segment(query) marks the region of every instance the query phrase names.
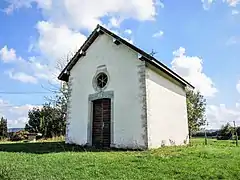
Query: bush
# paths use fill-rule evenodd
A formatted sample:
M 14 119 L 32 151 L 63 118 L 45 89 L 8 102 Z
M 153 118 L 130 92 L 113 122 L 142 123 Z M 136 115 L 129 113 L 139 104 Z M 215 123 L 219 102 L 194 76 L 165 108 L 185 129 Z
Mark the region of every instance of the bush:
M 227 140 L 231 139 L 231 136 L 217 136 L 217 140 Z
M 27 136 L 29 132 L 24 130 L 22 130 L 11 134 L 10 136 L 10 140 L 13 141 L 19 141 L 26 140 L 28 137 Z

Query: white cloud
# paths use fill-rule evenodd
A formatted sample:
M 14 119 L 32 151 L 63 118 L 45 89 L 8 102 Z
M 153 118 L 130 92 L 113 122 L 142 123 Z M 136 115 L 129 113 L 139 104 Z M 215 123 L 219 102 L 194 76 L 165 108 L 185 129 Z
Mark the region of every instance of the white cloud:
M 230 6 L 232 7 L 236 7 L 240 1 L 240 0 L 222 0 L 225 2 Z
M 39 79 L 49 80 L 49 79 L 53 78 L 51 74 L 53 73 L 54 69 L 51 69 L 48 65 L 44 64 L 40 64 L 42 63 L 38 62 L 37 57 L 31 57 L 29 58 L 30 66 L 33 71 L 34 76 Z
M 69 52 L 76 52 L 80 47 L 86 39 L 86 37 L 80 33 L 76 31 L 74 31 L 63 25 L 62 26 L 58 26 L 52 23 L 44 21 L 40 21 L 37 25 L 37 29 L 39 33 L 39 37 L 38 41 L 36 45 L 39 50 L 45 57 L 49 59 L 49 61 L 54 61 L 54 62 L 63 56 L 69 54 Z
M 4 46 L 1 51 L 1 58 L 4 63 L 10 63 L 16 67 L 5 71 L 5 75 L 6 74 L 12 79 L 20 81 L 24 83 L 31 83 L 36 84 L 38 81 L 38 79 L 51 80 L 53 81 L 50 81 L 56 83 L 57 79 L 56 76 L 58 75 L 54 74 L 54 80 L 53 78 L 53 74 L 56 70 L 52 67 L 48 66 L 47 64 L 43 64 L 36 60 L 36 57 L 31 57 L 30 56 L 28 60 L 23 59 L 21 56 L 17 56 L 15 50 L 11 48 L 12 49 L 8 50 L 7 46 Z M 55 72 L 58 73 L 60 72 Z
M 211 6 L 215 0 L 201 0 L 203 8 L 205 9 L 203 10 L 208 10 Z
M 152 37 L 157 38 L 159 38 L 163 36 L 164 32 L 163 31 L 159 31 L 155 33 L 154 33 Z
M 28 111 L 34 107 L 40 107 L 42 106 L 29 105 L 29 104 L 18 106 L 16 106 L 7 101 L 0 99 L 0 116 L 2 116 L 8 119 L 8 127 L 14 128 L 12 127 L 19 128 L 23 128 L 28 120 Z
M 0 60 L 1 60 L 6 63 L 8 62 L 15 61 L 17 59 L 15 50 L 11 48 L 12 49 L 7 49 L 9 48 L 5 45 L 0 51 Z
M 56 68 L 57 62 L 63 59 L 69 55 L 74 54 L 81 46 L 86 39 L 86 36 L 76 31 L 72 30 L 65 25 L 59 26 L 49 22 L 45 21 L 39 21 L 36 27 L 39 33 L 39 37 L 37 41 L 33 46 L 42 55 L 39 57 L 33 57 L 31 61 L 32 67 L 34 74 L 38 79 L 42 79 L 51 81 L 51 83 L 57 84 L 58 82 L 57 77 L 61 70 Z M 66 66 L 67 61 L 62 61 Z M 69 59 L 72 57 L 68 57 L 68 61 Z M 44 61 L 41 60 L 44 59 Z
M 30 57 L 29 60 L 26 60 L 21 57 L 16 55 L 16 51 L 13 49 L 12 48 L 8 50 L 7 46 L 4 46 L 0 51 L 0 60 L 1 60 L 5 63 L 11 63 L 16 68 L 9 69 L 5 71 L 5 75 L 6 74 L 12 79 L 20 81 L 24 83 L 31 83 L 36 84 L 38 81 L 38 79 L 44 79 L 41 74 L 43 74 L 49 78 L 50 78 L 49 74 L 51 74 L 48 72 L 53 72 L 47 65 L 43 65 L 39 62 L 35 61 L 34 57 Z
M 161 0 L 157 0 L 155 1 L 156 5 L 161 6 L 159 7 L 164 8 L 164 5 L 162 1 Z
M 174 51 L 174 58 L 172 62 L 172 68 L 180 75 L 193 84 L 196 88 L 198 90 L 206 97 L 210 97 L 215 95 L 217 92 L 217 90 L 213 82 L 210 77 L 207 76 L 203 71 L 203 62 L 201 58 L 194 56 L 189 56 L 185 55 L 186 50 L 185 49 L 185 48 L 180 47 L 178 50 Z M 236 103 L 235 107 L 228 107 L 227 108 L 225 104 L 215 105 L 207 105 L 206 110 L 207 120 L 209 124 L 208 129 L 215 128 L 220 128 L 220 127 L 228 122 L 233 123 L 231 122 L 236 121 L 236 123 L 240 125 L 240 104 Z M 239 81 L 236 86 L 236 87 L 240 94 L 240 81 Z
M 38 6 L 38 8 L 49 9 L 51 8 L 52 4 L 52 0 L 4 0 L 6 1 L 10 4 L 9 5 L 8 7 L 4 9 L 4 12 L 8 14 L 12 13 L 14 10 L 19 9 L 24 7 L 25 8 L 30 8 L 32 7 L 32 3 L 36 3 Z
M 20 65 L 25 64 L 26 62 L 21 56 L 17 56 L 16 51 L 15 49 L 11 48 L 9 49 L 6 44 L 0 51 L 0 61 L 1 59 L 3 63 L 19 64 L 17 65 L 22 66 Z
M 46 9 L 50 9 L 52 6 L 52 0 L 35 0 L 38 5 L 38 8 Z
M 232 15 L 236 15 L 239 14 L 239 11 L 235 9 L 232 10 Z
M 9 14 L 13 12 L 14 10 L 24 7 L 28 8 L 31 7 L 31 3 L 30 2 L 32 1 L 24 0 L 26 1 L 11 0 L 6 0 L 6 1 L 11 4 L 6 8 L 4 10 L 5 13 Z
M 226 45 L 228 46 L 236 44 L 240 42 L 240 37 L 234 36 L 232 36 L 227 40 Z
M 119 28 L 122 21 L 122 19 L 118 19 L 115 17 L 111 17 L 113 18 L 110 18 L 108 26 L 108 28 L 113 28 L 111 27 L 118 28 Z
M 22 82 L 25 83 L 31 83 L 35 84 L 37 83 L 37 79 L 33 76 L 29 75 L 24 72 L 14 72 L 14 70 L 11 70 L 4 72 L 7 73 L 11 79 L 17 80 Z
M 130 29 L 126 29 L 124 32 L 127 34 L 131 35 L 132 34 L 132 30 Z
M 233 108 L 227 108 L 225 104 L 220 104 L 219 106 L 213 105 L 208 105 L 206 111 L 208 121 L 209 125 L 208 129 L 209 128 L 219 128 L 223 125 L 229 122 L 230 123 L 233 125 L 233 121 L 236 121 L 236 124 L 239 125 L 240 125 L 240 108 L 238 103 L 235 104 L 237 105 Z
M 173 52 L 174 57 L 172 63 L 171 61 L 172 69 L 184 78 L 195 86 L 196 90 L 198 90 L 206 97 L 211 97 L 215 95 L 218 91 L 214 85 L 214 84 L 211 78 L 206 75 L 203 71 L 203 63 L 202 59 L 196 56 L 189 56 L 185 55 L 185 48 L 181 47 L 179 49 Z
M 240 93 L 240 80 L 239 80 L 236 86 L 238 92 Z
M 14 63 L 16 73 L 11 70 L 7 72 L 10 78 L 20 81 L 24 83 L 37 83 L 40 79 L 44 80 L 48 80 L 52 83 L 57 84 L 58 82 L 57 77 L 60 72 L 60 69 L 56 69 L 56 62 L 70 53 L 75 53 L 86 39 L 86 37 L 80 33 L 70 29 L 65 26 L 57 26 L 49 22 L 43 21 L 39 21 L 36 27 L 39 33 L 38 41 L 32 44 L 34 50 L 40 51 L 41 56 L 37 57 L 29 57 L 27 61 L 21 57 L 16 55 L 16 51 L 13 49 L 8 49 L 6 45 L 0 52 L 1 58 L 4 62 L 9 62 Z
M 209 10 L 211 6 L 215 1 L 216 3 L 216 0 L 201 0 L 203 7 L 205 10 Z M 240 0 L 222 0 L 222 2 L 226 3 L 231 7 L 235 7 L 239 4 Z
M 98 0 L 60 0 L 56 1 L 50 0 L 9 0 L 10 4 L 8 8 L 5 9 L 6 12 L 11 13 L 15 9 L 23 7 L 31 8 L 31 3 L 37 3 L 39 8 L 41 8 L 44 16 L 52 22 L 56 24 L 64 24 L 71 28 L 79 29 L 86 28 L 92 30 L 96 25 L 101 22 L 100 18 L 107 16 L 113 16 L 117 14 L 120 19 L 126 19 L 130 18 L 135 19 L 140 21 L 149 20 L 153 20 L 156 15 L 156 7 L 160 3 L 153 0 L 143 0 L 139 1 L 135 0 L 102 0 L 100 4 Z
M 112 32 L 120 37 L 126 41 L 132 44 L 134 44 L 134 41 L 132 37 L 126 37 L 122 35 L 124 34 L 122 34 L 117 30 L 111 30 Z M 107 26 L 103 25 L 103 27 L 108 28 Z

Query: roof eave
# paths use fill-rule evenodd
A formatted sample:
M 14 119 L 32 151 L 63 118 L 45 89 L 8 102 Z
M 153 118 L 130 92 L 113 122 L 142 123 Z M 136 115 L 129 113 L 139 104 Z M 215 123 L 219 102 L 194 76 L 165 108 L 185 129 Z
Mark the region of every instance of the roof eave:
M 156 59 L 152 56 L 148 54 L 142 50 L 130 43 L 120 37 L 116 35 L 110 31 L 100 26 L 102 31 L 113 37 L 119 41 L 120 43 L 124 44 L 137 52 L 142 55 L 143 59 L 148 60 L 149 62 L 153 61 L 154 62 L 158 65 L 158 67 L 165 71 L 167 74 L 171 75 L 178 81 L 186 85 L 187 86 L 189 86 L 194 89 L 195 87 L 181 77 L 170 69 L 165 65 Z
M 98 36 L 99 35 L 104 33 L 101 31 L 101 27 L 102 26 L 98 25 L 97 26 L 93 32 L 92 32 L 88 38 L 81 47 L 75 54 L 73 57 L 62 71 L 58 77 L 59 80 L 66 81 L 64 77 L 64 73 L 65 74 L 67 73 L 69 75 L 70 75 L 70 71 L 76 63 L 77 62 L 80 57 L 81 59 L 81 57 L 86 55 L 86 51 L 92 43 Z
M 194 86 L 192 85 L 188 82 L 182 78 L 172 71 L 168 71 L 170 70 L 163 68 L 165 67 L 162 67 L 160 62 L 156 60 L 151 59 L 144 57 L 141 58 L 146 61 L 148 63 L 149 63 L 162 71 L 172 78 L 174 79 L 185 86 L 189 86 L 194 89 Z
M 97 27 L 95 29 L 84 43 L 77 53 L 74 56 L 71 60 L 63 70 L 58 77 L 59 80 L 63 80 L 64 81 L 68 80 L 68 77 L 66 77 L 66 75 L 69 76 L 70 75 L 70 71 L 76 63 L 81 57 L 86 55 L 86 52 L 87 50 L 97 37 L 102 34 L 105 33 L 112 37 L 121 43 L 124 44 L 137 52 L 142 55 L 143 58 L 149 62 L 151 62 L 155 64 L 158 68 L 162 70 L 173 78 L 186 86 L 188 86 L 194 89 L 195 87 L 181 77 L 170 69 L 165 65 L 153 57 L 137 47 L 118 36 L 110 31 L 99 25 L 97 25 Z

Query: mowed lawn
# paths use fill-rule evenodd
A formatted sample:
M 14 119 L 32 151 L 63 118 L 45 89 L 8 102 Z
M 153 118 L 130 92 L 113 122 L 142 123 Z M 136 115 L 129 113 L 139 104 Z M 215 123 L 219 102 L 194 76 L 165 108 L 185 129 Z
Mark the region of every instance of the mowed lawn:
M 54 179 L 58 180 L 83 179 L 157 179 L 196 179 L 240 179 L 240 147 L 236 147 L 232 141 L 224 141 L 210 140 L 207 146 L 204 145 L 204 139 L 193 139 L 192 146 L 184 147 L 165 147 L 157 150 L 147 151 L 106 151 L 88 150 L 73 146 L 67 146 L 62 142 L 21 143 L 0 143 L 0 180 L 39 180 L 49 180 Z

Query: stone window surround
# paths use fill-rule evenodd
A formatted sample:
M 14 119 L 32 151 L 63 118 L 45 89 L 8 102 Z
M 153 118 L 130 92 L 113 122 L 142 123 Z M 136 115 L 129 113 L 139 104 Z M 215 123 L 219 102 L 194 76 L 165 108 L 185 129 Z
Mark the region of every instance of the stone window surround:
M 106 65 L 100 65 L 102 66 L 98 66 L 95 74 L 92 80 L 92 85 L 95 91 L 99 93 L 100 92 L 104 91 L 107 87 L 110 81 L 110 78 Z M 98 87 L 97 82 L 97 77 L 102 73 L 104 73 L 107 77 L 108 79 L 106 85 L 102 88 Z

